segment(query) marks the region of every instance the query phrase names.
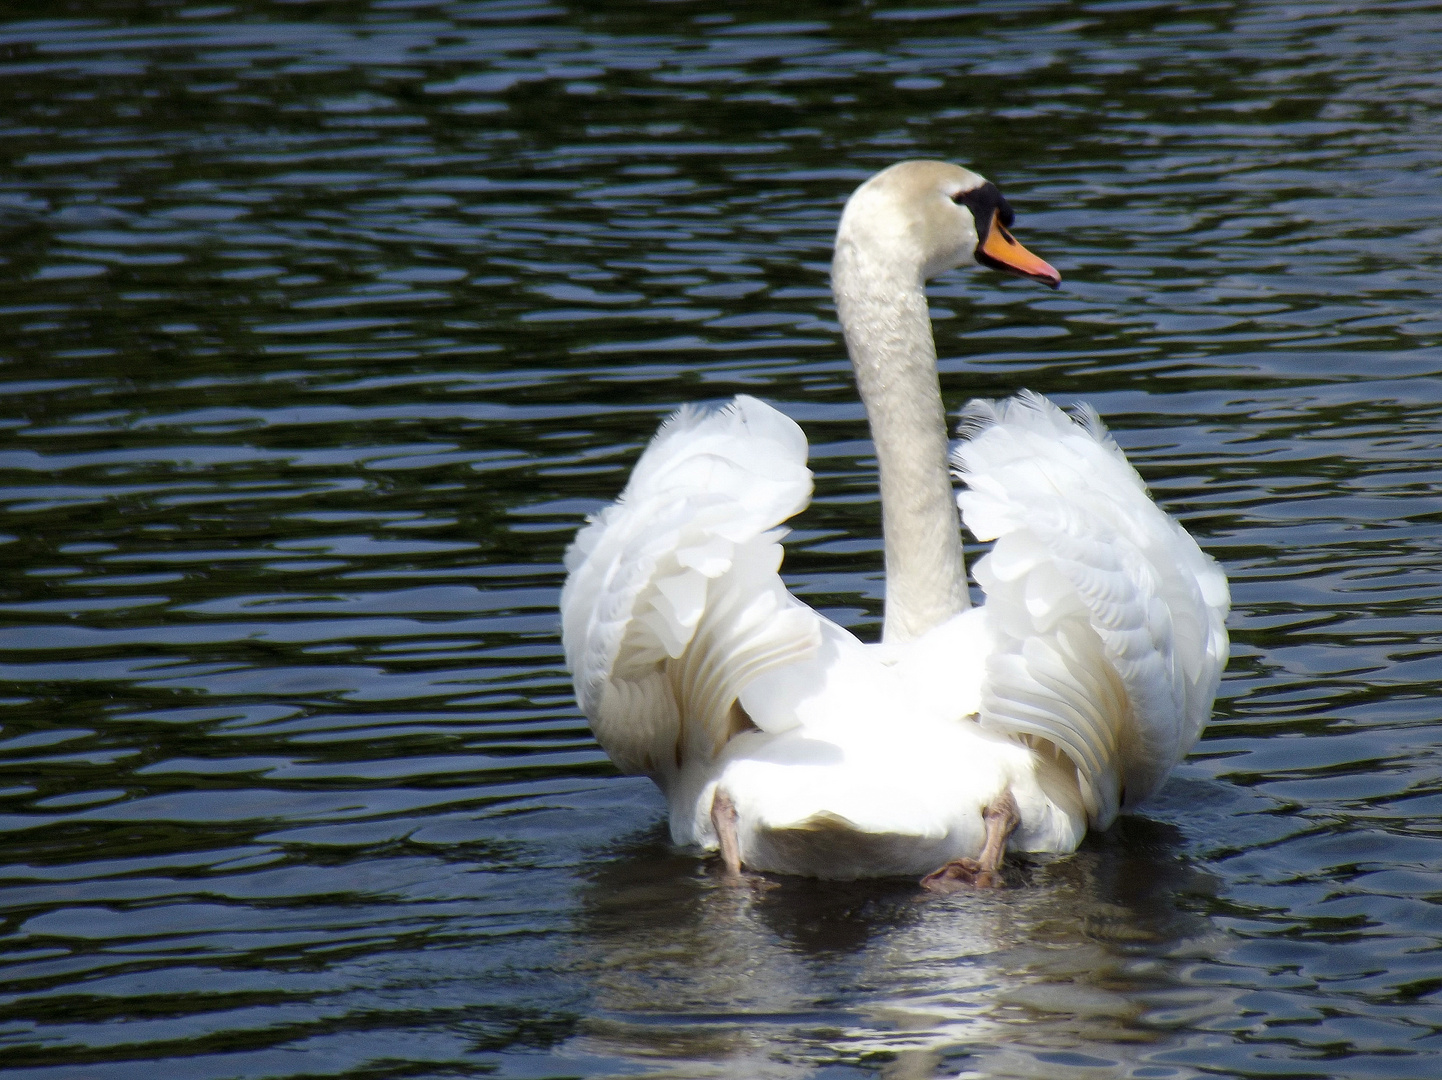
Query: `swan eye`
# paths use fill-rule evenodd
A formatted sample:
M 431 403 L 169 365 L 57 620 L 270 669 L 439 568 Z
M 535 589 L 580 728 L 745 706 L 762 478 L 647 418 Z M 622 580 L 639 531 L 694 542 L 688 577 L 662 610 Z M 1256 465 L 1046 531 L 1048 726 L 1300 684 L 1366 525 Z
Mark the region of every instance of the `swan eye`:
M 951 200 L 958 205 L 966 206 L 972 213 L 976 226 L 979 242 L 984 242 L 994 217 L 1005 227 L 1010 227 L 1016 217 L 1009 204 L 994 184 L 988 181 L 976 187 L 953 195 Z

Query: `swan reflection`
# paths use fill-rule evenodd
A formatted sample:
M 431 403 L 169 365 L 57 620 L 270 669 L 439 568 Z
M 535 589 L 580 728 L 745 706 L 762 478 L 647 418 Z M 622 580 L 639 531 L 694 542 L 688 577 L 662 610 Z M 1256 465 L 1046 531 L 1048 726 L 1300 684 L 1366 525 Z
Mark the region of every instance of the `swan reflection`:
M 1194 966 L 1219 952 L 1226 941 L 1199 909 L 1213 890 L 1213 878 L 1179 858 L 1180 837 L 1169 825 L 1128 817 L 1072 857 L 1015 866 L 1007 888 L 927 898 L 912 881 L 829 883 L 781 876 L 728 885 L 714 867 L 668 846 L 661 826 L 626 845 L 588 874 L 580 894 L 572 969 L 588 981 L 593 1011 L 562 1053 L 606 1058 L 661 1076 L 800 1077 L 831 1064 L 851 1076 L 850 1066 L 887 1077 L 1125 1075 L 1138 1066 L 1145 1075 L 1183 1077 L 1189 1070 L 1157 1063 L 1156 1054 L 1179 1047 L 1168 1030 L 1233 1006 L 1192 974 Z

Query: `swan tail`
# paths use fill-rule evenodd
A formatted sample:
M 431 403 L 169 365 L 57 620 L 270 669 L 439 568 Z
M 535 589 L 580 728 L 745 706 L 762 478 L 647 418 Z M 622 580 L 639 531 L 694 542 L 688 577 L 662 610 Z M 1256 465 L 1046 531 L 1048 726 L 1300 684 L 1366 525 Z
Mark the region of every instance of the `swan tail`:
M 752 725 L 735 703 L 739 692 L 757 675 L 816 651 L 820 642 L 819 617 L 788 594 L 777 572 L 782 556 L 780 524 L 808 505 L 812 484 L 804 435 L 792 420 L 759 400 L 743 395 L 718 410 L 684 407 L 666 421 L 643 454 L 619 500 L 591 517 L 565 555 L 567 578 L 561 597 L 564 651 L 578 701 L 602 747 L 621 770 L 666 778 L 691 758 L 711 759 L 733 734 Z
M 1197 740 L 1210 710 L 1229 651 L 1224 622 L 1230 603 L 1225 574 L 1178 523 L 1158 508 L 1095 412 L 1083 407 L 1073 419 L 1042 396 L 1027 392 L 1005 401 L 974 401 L 966 408 L 953 464 L 966 489 L 957 496 L 964 522 L 977 539 L 995 542 L 975 568 L 997 644 L 986 665 L 980 722 L 1052 751 L 1075 769 L 1077 791 L 1093 827 L 1106 828 L 1119 812 L 1150 796 Z

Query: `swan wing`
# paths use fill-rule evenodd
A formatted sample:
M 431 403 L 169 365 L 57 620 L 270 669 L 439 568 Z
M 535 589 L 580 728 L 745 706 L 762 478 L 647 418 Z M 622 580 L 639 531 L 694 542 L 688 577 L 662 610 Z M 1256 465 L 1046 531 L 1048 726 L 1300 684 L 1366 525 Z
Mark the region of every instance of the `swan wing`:
M 981 712 L 982 724 L 1049 745 L 1073 764 L 1080 796 L 1093 827 L 1106 828 L 1122 806 L 1131 806 L 1152 794 L 1196 741 L 1209 714 L 1229 648 L 1224 624 L 1230 597 L 1224 573 L 1179 524 L 1153 504 L 1142 481 L 1093 410 L 1082 408 L 1074 420 L 1042 396 L 1028 392 L 1002 402 L 972 401 L 952 461 L 966 489 L 957 496 L 964 523 L 978 539 L 996 541 L 974 572 L 987 596 L 985 608 L 997 643 L 987 661 Z
M 648 774 L 663 782 L 690 759 L 713 759 L 730 737 L 753 721 L 733 706 L 740 691 L 758 675 L 816 652 L 820 642 L 819 616 L 789 594 L 780 578 L 782 523 L 808 505 L 812 488 L 805 437 L 793 420 L 757 399 L 743 395 L 716 411 L 686 406 L 667 420 L 643 454 L 618 501 L 591 517 L 564 557 L 568 575 L 561 597 L 564 651 L 578 700 L 601 745 L 622 771 Z

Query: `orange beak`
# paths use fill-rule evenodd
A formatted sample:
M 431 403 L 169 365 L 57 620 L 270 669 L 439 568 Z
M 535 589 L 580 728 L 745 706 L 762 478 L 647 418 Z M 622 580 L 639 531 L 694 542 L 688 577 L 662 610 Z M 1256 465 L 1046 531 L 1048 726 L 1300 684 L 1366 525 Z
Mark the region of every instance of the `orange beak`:
M 1014 238 L 1001 223 L 998 215 L 995 211 L 985 240 L 978 248 L 976 254 L 977 261 L 992 268 L 1040 281 L 1054 288 L 1060 284 L 1061 276 L 1050 264 L 1031 253 Z

